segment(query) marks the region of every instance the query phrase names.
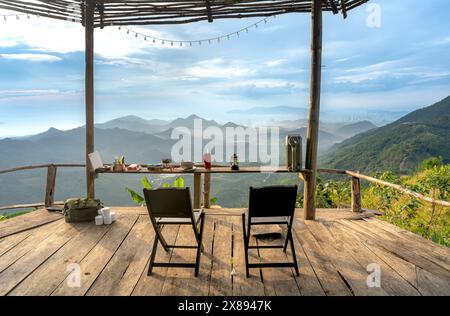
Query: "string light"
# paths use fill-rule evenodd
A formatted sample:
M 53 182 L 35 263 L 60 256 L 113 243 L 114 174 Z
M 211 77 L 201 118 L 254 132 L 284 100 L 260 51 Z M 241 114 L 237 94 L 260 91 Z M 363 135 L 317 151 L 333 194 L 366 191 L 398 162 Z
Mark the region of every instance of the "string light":
M 204 43 L 212 44 L 215 43 L 221 43 L 221 40 L 224 39 L 230 40 L 236 34 L 236 38 L 240 38 L 242 32 L 248 33 L 249 29 L 253 28 L 257 29 L 261 23 L 268 24 L 268 17 L 260 20 L 253 24 L 247 26 L 239 30 L 221 36 L 209 38 L 193 40 L 176 40 L 164 39 L 151 36 L 134 31 L 124 26 L 118 26 L 118 30 L 121 31 L 125 30 L 127 35 L 133 34 L 136 39 L 142 37 L 144 41 L 151 40 L 153 44 L 160 43 L 163 45 L 167 42 L 174 46 L 174 43 L 178 43 L 180 47 L 187 46 L 192 47 L 196 42 L 200 47 Z M 40 14 L 33 15 L 27 14 L 8 14 L 4 15 L 0 15 L 0 20 L 7 22 L 9 17 L 14 18 L 19 21 L 22 16 L 29 20 L 33 17 L 40 18 Z M 112 22 L 109 26 L 115 26 Z M 273 15 L 274 20 L 277 16 Z M 49 16 L 49 13 L 46 14 Z
M 135 34 L 136 39 L 139 36 L 145 40 L 150 39 L 154 44 L 158 42 L 164 46 L 166 42 L 173 46 L 174 46 L 174 43 L 179 43 L 179 47 L 187 46 L 192 47 L 196 42 L 200 47 L 204 43 L 212 44 L 215 43 L 221 43 L 221 40 L 224 39 L 230 40 L 235 34 L 239 39 L 242 32 L 249 33 L 249 30 L 254 27 L 256 30 L 259 26 L 259 24 L 267 24 L 268 22 L 267 18 L 265 18 L 260 20 L 255 23 L 234 32 L 220 36 L 216 37 L 196 40 L 178 40 L 164 39 L 155 37 L 145 34 L 134 31 L 126 27 L 120 27 L 119 30 L 126 30 L 127 34 L 131 33 Z

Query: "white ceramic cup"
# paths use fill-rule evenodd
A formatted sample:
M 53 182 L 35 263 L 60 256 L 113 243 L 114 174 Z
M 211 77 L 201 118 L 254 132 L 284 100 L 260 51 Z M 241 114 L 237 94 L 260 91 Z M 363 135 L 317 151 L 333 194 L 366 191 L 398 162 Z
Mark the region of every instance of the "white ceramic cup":
M 111 212 L 110 215 L 113 223 L 114 222 L 117 220 L 117 214 L 115 212 Z
M 98 226 L 103 225 L 104 221 L 103 216 L 101 215 L 97 216 L 95 218 L 95 224 Z
M 110 216 L 110 212 L 111 213 L 109 208 L 107 207 L 103 208 L 102 209 L 102 214 L 105 218 L 106 217 Z
M 103 216 L 103 220 L 105 225 L 109 225 L 112 224 L 112 220 L 111 215 L 105 216 L 104 214 Z

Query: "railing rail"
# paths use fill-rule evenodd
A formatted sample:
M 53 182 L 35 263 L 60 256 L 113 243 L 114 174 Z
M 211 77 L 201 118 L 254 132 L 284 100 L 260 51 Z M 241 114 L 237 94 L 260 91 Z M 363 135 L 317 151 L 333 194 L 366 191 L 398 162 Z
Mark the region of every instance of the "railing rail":
M 362 212 L 361 184 L 361 180 L 392 188 L 398 191 L 423 201 L 446 207 L 450 207 L 450 202 L 431 198 L 419 193 L 399 185 L 365 175 L 354 171 L 338 169 L 318 169 L 319 173 L 342 175 L 346 175 L 351 177 L 351 209 L 355 212 Z M 0 170 L 0 174 L 4 174 L 26 170 L 40 169 L 47 168 L 46 188 L 45 193 L 44 202 L 31 204 L 23 204 L 4 206 L 0 206 L 0 211 L 10 209 L 14 209 L 36 207 L 48 207 L 55 204 L 54 197 L 56 182 L 57 168 L 84 168 L 85 164 L 40 164 L 38 165 L 31 165 L 6 169 Z M 211 174 L 205 174 L 205 180 L 203 186 L 203 199 L 206 207 L 209 207 L 210 190 L 211 180 Z M 197 178 L 194 185 L 199 193 L 197 199 L 200 200 L 201 184 L 201 178 L 199 179 L 200 174 L 196 174 Z M 201 202 L 197 200 L 197 205 Z
M 4 206 L 0 206 L 0 211 L 12 209 L 34 208 L 43 206 L 47 207 L 51 206 L 55 204 L 54 198 L 56 183 L 57 168 L 83 168 L 86 166 L 83 164 L 40 164 L 38 165 L 31 165 L 12 168 L 0 170 L 0 174 L 4 174 L 27 170 L 42 169 L 47 168 L 46 187 L 44 199 L 44 202 L 35 203 L 29 204 L 21 204 Z M 57 202 L 58 204 L 63 202 Z

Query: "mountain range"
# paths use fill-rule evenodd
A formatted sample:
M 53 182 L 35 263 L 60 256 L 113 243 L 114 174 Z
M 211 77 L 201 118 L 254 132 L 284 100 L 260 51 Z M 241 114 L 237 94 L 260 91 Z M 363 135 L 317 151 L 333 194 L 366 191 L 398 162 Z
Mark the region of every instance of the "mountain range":
M 319 138 L 320 167 L 343 168 L 366 172 L 391 170 L 406 173 L 414 169 L 417 164 L 425 158 L 432 156 L 442 156 L 445 162 L 449 162 L 450 156 L 449 136 L 450 132 L 450 97 L 433 105 L 409 114 L 388 125 L 377 127 L 369 121 L 338 123 L 325 120 L 321 122 Z M 193 128 L 195 119 L 202 119 L 195 114 L 184 118 L 179 118 L 171 121 L 156 119 L 147 120 L 136 116 L 121 117 L 95 126 L 95 147 L 102 155 L 104 162 L 111 163 L 116 156 L 124 155 L 127 163 L 157 163 L 163 158 L 170 157 L 171 148 L 176 141 L 170 138 L 173 129 L 177 127 Z M 0 139 L 0 169 L 40 163 L 84 163 L 85 127 L 79 127 L 71 130 L 64 131 L 53 128 L 37 135 Z M 248 186 L 257 183 L 266 185 L 273 184 L 298 183 L 298 178 L 294 175 L 262 175 L 214 175 L 212 193 L 223 207 L 236 207 L 246 205 Z M 45 170 L 38 170 L 1 175 L 0 180 L 0 205 L 41 201 L 45 183 Z M 100 175 L 97 181 L 97 195 L 109 205 L 130 205 L 130 199 L 126 192 L 125 186 L 140 190 L 140 176 L 130 175 Z M 80 169 L 58 169 L 56 200 L 62 200 L 74 196 L 82 196 L 84 192 L 84 171 Z M 305 141 L 307 120 L 292 120 L 290 121 L 273 121 L 271 125 L 280 127 L 280 162 L 284 162 L 284 137 L 288 134 L 300 134 Z M 202 120 L 203 128 L 214 126 L 224 131 L 228 127 L 244 126 L 231 122 L 222 124 L 214 120 Z M 165 181 L 163 177 L 152 176 L 153 181 Z M 190 176 L 186 176 L 186 185 L 191 185 L 192 180 Z M 230 157 L 223 157 L 225 162 Z
M 408 173 L 414 170 L 420 162 L 429 157 L 440 156 L 446 163 L 450 163 L 450 96 L 430 106 L 414 111 L 387 125 L 364 132 L 333 146 L 324 158 L 322 163 L 328 167 L 359 170 L 363 172 L 385 171 L 389 170 L 400 173 Z

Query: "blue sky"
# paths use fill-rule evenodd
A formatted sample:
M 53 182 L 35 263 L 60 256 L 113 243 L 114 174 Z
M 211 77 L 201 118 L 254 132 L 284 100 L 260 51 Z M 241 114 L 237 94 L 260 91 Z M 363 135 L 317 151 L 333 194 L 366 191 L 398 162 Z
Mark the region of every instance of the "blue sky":
M 267 23 L 236 38 L 216 44 L 188 47 L 155 44 L 130 36 L 114 27 L 96 31 L 96 122 L 102 122 L 117 117 L 131 114 L 149 118 L 167 119 L 194 114 L 224 122 L 230 120 L 248 122 L 257 118 L 247 115 L 236 115 L 228 112 L 238 109 L 242 110 L 258 107 L 291 106 L 299 109 L 299 116 L 306 116 L 309 88 L 309 56 L 310 18 L 308 14 L 291 14 L 269 19 Z M 430 104 L 450 95 L 450 13 L 448 0 L 423 1 L 419 0 L 405 0 L 399 1 L 382 0 L 368 2 L 378 4 L 381 9 L 381 28 L 367 26 L 368 4 L 353 10 L 345 21 L 341 15 L 325 14 L 324 23 L 322 113 L 358 113 L 363 110 L 408 111 Z M 61 129 L 68 129 L 84 124 L 83 78 L 84 66 L 83 28 L 75 24 L 38 18 L 16 20 L 10 17 L 7 22 L 0 21 L 0 137 L 32 134 L 44 131 L 51 126 Z M 132 29 L 152 36 L 178 40 L 192 40 L 223 35 L 254 23 L 259 19 L 245 19 L 176 26 L 136 27 Z

